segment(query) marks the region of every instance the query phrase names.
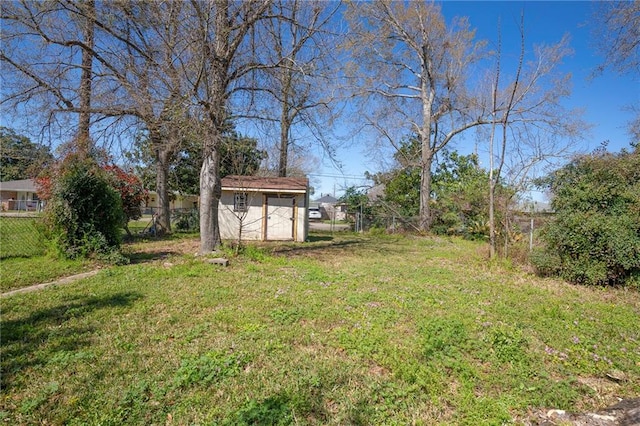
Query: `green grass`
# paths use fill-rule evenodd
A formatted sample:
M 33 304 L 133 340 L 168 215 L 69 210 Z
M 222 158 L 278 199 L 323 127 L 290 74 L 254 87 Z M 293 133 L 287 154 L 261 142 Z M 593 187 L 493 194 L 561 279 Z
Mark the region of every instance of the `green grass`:
M 39 229 L 39 218 L 29 217 L 4 217 L 0 218 L 0 293 L 31 285 L 49 282 L 58 278 L 79 273 L 91 268 L 92 264 L 87 261 L 74 261 L 54 259 L 45 255 L 46 249 L 46 243 Z
M 32 217 L 10 217 L 0 216 L 0 259 L 15 257 L 23 257 L 36 256 L 44 254 L 46 247 L 42 236 L 38 230 L 38 225 L 39 219 Z
M 133 220 L 128 222 L 128 227 L 132 234 L 136 235 L 142 233 L 146 229 L 151 226 L 152 216 L 150 215 L 145 215 L 137 220 Z
M 539 278 L 483 260 L 484 246 L 460 240 L 392 237 L 364 237 L 348 234 L 335 237 L 315 236 L 313 243 L 252 246 L 225 268 L 204 263 L 193 255 L 180 255 L 104 270 L 92 278 L 38 292 L 15 296 L 2 300 L 2 388 L 0 418 L 8 424 L 218 424 L 222 425 L 335 424 L 518 424 L 531 408 L 595 410 L 619 397 L 640 395 L 640 294 L 623 290 L 584 288 Z M 616 384 L 605 377 L 611 371 L 624 374 L 624 380 Z
M 46 254 L 46 243 L 38 229 L 38 218 L 26 217 L 0 217 L 0 292 L 5 292 L 33 285 L 54 281 L 60 278 L 84 272 L 101 266 L 98 262 L 86 259 L 68 260 Z M 153 253 L 142 253 L 139 247 L 155 243 L 163 245 L 186 238 L 194 237 L 193 233 L 176 232 L 163 238 L 145 237 L 140 235 L 150 221 L 150 217 L 146 217 L 136 221 L 130 222 L 129 227 L 133 235 L 133 239 L 127 237 L 123 231 L 124 243 L 122 247 L 123 251 L 134 262 L 144 261 L 156 257 Z
M 68 260 L 53 258 L 45 256 L 36 256 L 27 258 L 9 258 L 0 260 L 0 292 L 4 293 L 8 291 L 37 284 L 45 283 L 53 281 L 59 278 L 85 272 L 97 267 L 93 262 L 86 260 Z

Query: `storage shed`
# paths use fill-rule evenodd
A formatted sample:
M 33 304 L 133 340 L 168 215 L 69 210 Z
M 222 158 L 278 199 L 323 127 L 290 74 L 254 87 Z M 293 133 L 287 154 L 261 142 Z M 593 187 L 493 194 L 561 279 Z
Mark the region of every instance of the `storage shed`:
M 222 192 L 219 205 L 219 219 L 221 238 L 237 240 L 240 235 L 241 240 L 280 241 L 293 241 L 302 242 L 306 241 L 308 234 L 308 220 L 307 209 L 309 202 L 308 179 L 295 177 L 228 176 L 222 179 Z

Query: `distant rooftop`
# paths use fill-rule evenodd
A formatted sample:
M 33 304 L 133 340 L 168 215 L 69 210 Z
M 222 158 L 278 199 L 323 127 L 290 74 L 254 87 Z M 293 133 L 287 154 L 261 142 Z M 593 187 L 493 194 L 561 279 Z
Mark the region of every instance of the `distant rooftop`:
M 0 182 L 0 191 L 18 191 L 33 192 L 37 192 L 37 188 L 35 186 L 35 181 L 32 179 L 26 179 L 22 180 L 17 180 L 2 182 Z
M 325 194 L 325 195 L 320 198 L 319 198 L 314 201 L 315 203 L 328 204 L 335 204 L 338 200 L 334 197 L 329 194 Z

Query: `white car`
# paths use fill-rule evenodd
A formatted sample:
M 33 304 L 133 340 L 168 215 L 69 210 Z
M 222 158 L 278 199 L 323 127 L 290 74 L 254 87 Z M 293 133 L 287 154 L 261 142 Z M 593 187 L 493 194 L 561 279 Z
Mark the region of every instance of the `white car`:
M 309 208 L 308 215 L 310 220 L 311 219 L 321 219 L 322 217 L 320 210 L 316 208 Z

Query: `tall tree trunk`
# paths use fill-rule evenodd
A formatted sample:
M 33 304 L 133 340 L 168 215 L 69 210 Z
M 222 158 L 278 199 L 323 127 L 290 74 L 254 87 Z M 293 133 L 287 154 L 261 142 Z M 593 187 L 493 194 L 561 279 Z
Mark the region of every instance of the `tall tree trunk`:
M 209 133 L 207 141 L 205 141 L 205 151 L 200 174 L 200 253 L 205 254 L 214 251 L 219 247 L 221 243 L 218 214 L 221 191 L 220 166 L 220 148 L 221 134 L 217 128 L 213 128 Z
M 221 194 L 221 175 L 220 171 L 221 149 L 223 133 L 227 120 L 227 99 L 228 75 L 231 60 L 233 56 L 230 52 L 230 39 L 229 0 L 220 0 L 215 3 L 215 32 L 212 46 L 206 46 L 212 53 L 207 58 L 210 63 L 211 82 L 208 88 L 208 101 L 205 107 L 209 128 L 203 144 L 203 161 L 200 174 L 200 253 L 205 254 L 216 250 L 221 244 L 218 213 Z
M 160 228 L 158 231 L 161 233 L 171 232 L 170 213 L 170 195 L 168 185 L 168 173 L 171 154 L 170 150 L 164 147 L 156 148 L 156 156 L 155 160 L 156 164 L 156 189 L 158 200 L 157 222 Z M 155 146 L 161 146 L 158 141 Z
M 493 175 L 493 171 L 490 169 L 489 186 L 489 229 L 490 251 L 490 258 L 494 258 L 496 254 L 496 235 L 495 212 L 495 194 L 496 184 L 495 179 Z
M 278 176 L 283 177 L 287 177 L 287 164 L 288 160 L 289 138 L 290 124 L 289 119 L 287 115 L 286 109 L 286 105 L 283 105 L 283 108 L 281 120 L 281 127 L 280 150 L 278 173 Z
M 84 42 L 87 48 L 82 49 L 82 61 L 81 65 L 82 69 L 79 94 L 80 109 L 78 134 L 77 139 L 77 149 L 80 156 L 84 158 L 89 157 L 91 150 L 90 127 L 90 117 L 92 82 L 92 62 L 93 56 L 90 50 L 92 50 L 94 45 L 94 30 L 95 0 L 86 0 L 84 3 L 85 12 L 87 17 L 84 23 Z
M 495 212 L 496 173 L 494 164 L 495 160 L 494 154 L 494 150 L 496 123 L 496 111 L 497 81 L 493 89 L 493 109 L 491 129 L 489 144 L 489 226 L 490 259 L 493 259 L 496 254 L 496 235 Z
M 433 103 L 435 98 L 435 90 L 433 85 L 427 76 L 430 75 L 431 64 L 429 58 L 427 45 L 423 46 L 421 87 L 422 105 L 422 126 L 420 130 L 421 148 L 421 160 L 420 164 L 421 170 L 419 219 L 418 229 L 422 232 L 428 233 L 430 231 L 432 219 L 431 214 L 430 197 L 432 181 L 431 167 L 436 149 L 435 138 L 432 146 L 431 133 L 433 121 L 432 116 Z M 432 137 L 436 138 L 436 134 Z
M 228 106 L 229 86 L 236 77 L 230 69 L 241 43 L 256 21 L 261 18 L 270 6 L 270 1 L 234 2 L 230 0 L 216 0 L 208 3 L 214 10 L 214 23 L 212 27 L 207 20 L 203 21 L 201 38 L 204 42 L 200 49 L 203 54 L 203 70 L 206 75 L 202 76 L 201 82 L 206 90 L 206 100 L 202 102 L 205 110 L 205 117 L 208 132 L 203 141 L 203 160 L 200 173 L 200 254 L 212 252 L 221 244 L 218 215 L 221 192 L 221 167 L 220 167 L 222 139 L 229 116 Z M 244 8 L 247 14 L 243 15 L 235 10 L 231 18 L 230 9 L 232 5 Z M 195 1 L 191 3 L 201 13 L 200 4 Z M 213 40 L 209 31 L 213 31 Z M 208 15 L 202 12 L 202 16 Z
M 492 94 L 492 122 L 490 142 L 490 173 L 489 177 L 490 187 L 489 213 L 490 217 L 490 257 L 494 258 L 497 251 L 497 237 L 496 239 L 497 227 L 495 221 L 496 198 L 495 194 L 506 159 L 507 137 L 508 137 L 507 130 L 509 123 L 509 118 L 513 108 L 520 82 L 520 77 L 522 70 L 525 49 L 524 34 L 524 15 L 521 15 L 520 29 L 521 41 L 519 60 L 515 78 L 510 90 L 508 102 L 504 108 L 503 117 L 499 120 L 497 120 L 498 105 L 497 101 L 500 79 L 501 53 L 501 32 L 499 29 L 498 40 L 498 60 L 495 81 Z M 494 139 L 496 135 L 496 126 L 499 122 L 502 127 L 502 137 L 497 169 L 494 165 Z M 508 240 L 509 234 L 505 228 L 505 234 L 504 238 Z M 505 257 L 506 255 L 506 244 L 509 242 L 505 240 Z M 505 210 L 505 216 L 509 212 Z
M 283 79 L 281 109 L 281 118 L 280 125 L 281 129 L 280 142 L 280 152 L 278 174 L 281 177 L 287 177 L 287 168 L 289 144 L 289 136 L 291 125 L 291 118 L 289 114 L 290 102 L 290 98 L 289 93 L 291 85 L 291 70 L 285 67 L 282 71 L 283 75 Z
M 425 148 L 423 143 L 423 148 L 421 164 L 420 200 L 419 221 L 418 227 L 421 232 L 429 232 L 431 225 L 431 216 L 430 195 L 432 183 L 432 179 L 431 168 L 433 160 L 433 153 L 430 148 Z
M 509 208 L 509 197 L 505 197 L 504 212 L 504 249 L 503 258 L 507 258 L 509 254 L 508 250 L 509 248 L 509 244 L 511 235 L 510 231 L 511 225 L 510 227 Z

